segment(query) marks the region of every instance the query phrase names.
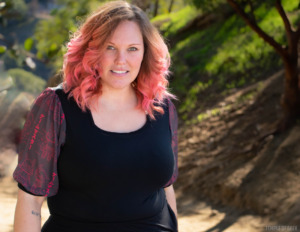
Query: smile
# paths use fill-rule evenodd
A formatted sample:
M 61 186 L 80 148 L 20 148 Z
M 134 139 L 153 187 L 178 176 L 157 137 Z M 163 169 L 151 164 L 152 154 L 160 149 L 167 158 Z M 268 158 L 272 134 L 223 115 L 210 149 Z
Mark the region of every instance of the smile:
M 128 71 L 121 71 L 115 70 L 111 70 L 111 72 L 119 74 L 124 74 L 130 72 Z

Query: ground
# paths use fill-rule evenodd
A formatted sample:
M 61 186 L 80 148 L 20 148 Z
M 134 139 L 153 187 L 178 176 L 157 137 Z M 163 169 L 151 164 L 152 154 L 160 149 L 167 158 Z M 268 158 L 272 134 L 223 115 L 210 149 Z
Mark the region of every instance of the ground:
M 179 132 L 180 141 L 179 148 L 179 171 L 180 175 L 175 186 L 179 202 L 186 198 L 186 194 L 193 195 L 196 199 L 203 198 L 217 205 L 227 205 L 233 212 L 248 213 L 269 218 L 270 222 L 264 222 L 266 227 L 273 225 L 280 229 L 282 228 L 278 226 L 290 226 L 289 230 L 300 229 L 300 191 L 300 184 L 299 180 L 300 174 L 300 127 L 299 123 L 290 129 L 280 134 L 274 134 L 281 116 L 280 99 L 283 87 L 284 72 L 282 70 L 263 81 L 236 91 L 207 111 L 208 117 L 200 122 L 189 125 L 182 125 Z M 226 213 L 226 217 L 232 217 L 230 214 Z M 253 222 L 249 218 L 248 225 Z M 245 228 L 239 231 L 247 231 Z
M 181 122 L 179 132 L 179 177 L 174 186 L 177 196 L 180 232 L 231 232 L 290 231 L 300 230 L 300 181 L 300 125 L 296 124 L 293 128 L 283 133 L 274 135 L 274 131 L 280 118 L 280 96 L 282 91 L 283 71 L 281 71 L 263 81 L 239 90 L 233 90 L 229 96 L 206 110 L 207 116 L 204 120 L 187 125 Z M 17 162 L 14 145 L 8 143 L 8 137 L 14 138 L 8 130 L 4 133 L 2 129 L 0 144 L 2 148 L 0 152 L 0 170 L 2 178 L 0 178 L 0 209 L 6 209 L 0 212 L 0 222 L 1 232 L 12 232 L 13 214 L 16 201 L 17 186 L 10 177 Z M 44 221 L 48 215 L 48 211 L 44 203 L 42 214 Z M 13 103 L 17 106 L 20 101 L 23 107 L 27 104 L 25 100 L 20 100 Z M 2 120 L 0 125 L 3 129 L 7 123 Z M 13 119 L 15 114 L 11 114 L 7 119 Z M 195 111 L 193 115 L 197 116 L 200 112 Z M 8 113 L 13 110 L 9 107 Z

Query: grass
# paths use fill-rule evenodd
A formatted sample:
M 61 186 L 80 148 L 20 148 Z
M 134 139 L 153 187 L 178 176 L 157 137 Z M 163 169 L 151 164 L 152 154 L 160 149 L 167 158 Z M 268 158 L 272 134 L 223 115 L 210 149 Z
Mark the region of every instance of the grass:
M 186 118 L 185 120 L 187 125 L 189 125 L 201 122 L 212 117 L 222 115 L 222 113 L 228 111 L 237 106 L 244 103 L 254 99 L 264 86 L 262 82 L 259 82 L 256 88 L 250 91 L 246 92 L 238 97 L 236 99 L 234 102 L 225 104 L 221 106 L 215 107 L 213 108 L 200 113 L 190 119 Z
M 168 37 L 176 33 L 179 29 L 183 27 L 191 20 L 197 16 L 200 12 L 200 11 L 196 9 L 196 8 L 190 5 L 187 5 L 180 10 L 175 12 L 168 13 L 160 15 L 157 16 L 152 19 L 151 20 L 152 23 L 157 24 L 161 24 L 160 29 L 162 31 L 164 31 L 164 36 Z

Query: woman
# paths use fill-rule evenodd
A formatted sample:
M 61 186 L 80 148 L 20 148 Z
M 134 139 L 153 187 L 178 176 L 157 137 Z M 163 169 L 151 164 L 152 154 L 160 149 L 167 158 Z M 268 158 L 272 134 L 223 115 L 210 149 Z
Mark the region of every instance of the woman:
M 175 107 L 169 99 L 175 97 L 166 90 L 169 59 L 168 49 L 160 35 L 140 9 L 123 1 L 116 1 L 104 4 L 88 18 L 68 45 L 68 51 L 65 56 L 63 84 L 55 88 L 47 88 L 36 100 L 24 126 L 21 142 L 18 148 L 19 162 L 14 174 L 19 187 L 14 226 L 15 232 L 41 231 L 40 211 L 43 200 L 46 196 L 51 215 L 42 228 L 42 232 L 74 232 L 78 231 L 91 232 L 123 232 L 127 231 L 147 232 L 177 231 L 177 219 L 176 202 L 173 185 L 177 177 L 177 120 Z

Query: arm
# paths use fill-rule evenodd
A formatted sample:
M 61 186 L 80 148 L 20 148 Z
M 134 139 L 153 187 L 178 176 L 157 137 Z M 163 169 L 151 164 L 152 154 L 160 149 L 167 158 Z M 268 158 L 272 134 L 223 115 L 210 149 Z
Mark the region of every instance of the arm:
M 167 200 L 172 209 L 176 216 L 177 219 L 177 213 L 176 198 L 174 190 L 173 185 L 171 185 L 169 186 L 165 188 L 164 188 L 166 195 Z
M 169 181 L 165 186 L 164 190 L 165 190 L 167 200 L 175 215 L 177 218 L 177 213 L 176 198 L 173 186 L 173 184 L 176 180 L 178 175 L 178 141 L 177 134 L 178 122 L 178 118 L 176 109 L 174 105 L 171 101 L 172 100 L 168 99 L 169 111 L 169 124 L 171 132 L 172 138 L 172 144 L 171 144 L 174 156 L 175 164 L 173 175 L 171 179 Z
M 14 220 L 14 232 L 40 232 L 41 230 L 41 207 L 45 197 L 41 196 L 35 196 L 27 193 L 20 189 L 18 191 L 17 201 Z
M 49 197 L 53 196 L 58 192 L 59 184 L 57 174 L 57 161 L 61 147 L 65 140 L 66 122 L 59 98 L 55 91 L 48 88 L 41 93 L 34 103 L 27 117 L 18 146 L 18 164 L 13 174 L 14 179 L 24 188 L 24 190 L 19 186 L 16 209 L 15 211 L 14 228 L 14 232 L 41 232 L 41 206 L 46 196 Z

